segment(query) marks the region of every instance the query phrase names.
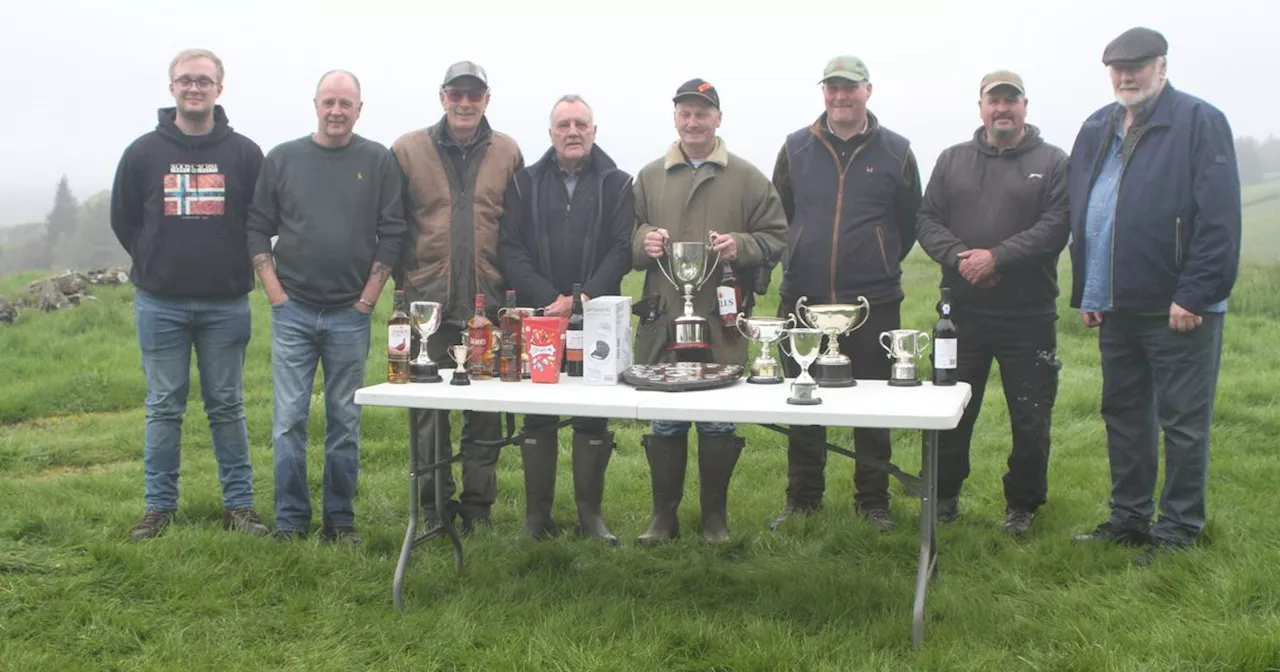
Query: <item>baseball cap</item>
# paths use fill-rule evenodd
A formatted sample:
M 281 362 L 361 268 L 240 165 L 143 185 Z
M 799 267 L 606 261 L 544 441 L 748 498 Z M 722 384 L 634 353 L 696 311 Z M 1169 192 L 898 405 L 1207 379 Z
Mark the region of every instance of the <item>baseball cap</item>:
M 679 103 L 681 100 L 693 98 L 700 99 L 710 103 L 718 109 L 720 108 L 720 101 L 718 93 L 713 85 L 702 79 L 695 78 L 686 82 L 679 87 L 673 99 L 673 102 Z
M 1007 70 L 999 70 L 985 75 L 982 80 L 980 86 L 980 95 L 984 95 L 993 89 L 1000 86 L 1009 86 L 1014 88 L 1021 94 L 1025 95 L 1025 89 L 1022 78 L 1014 72 Z
M 822 78 L 819 83 L 835 77 L 841 78 L 856 82 L 869 81 L 869 71 L 864 61 L 857 56 L 849 55 L 842 55 L 834 58 L 829 61 L 824 69 Z
M 484 69 L 480 66 L 470 61 L 463 61 L 452 64 L 447 70 L 443 81 L 442 86 L 446 86 L 463 77 L 471 77 L 477 79 L 487 88 L 488 86 L 487 75 Z

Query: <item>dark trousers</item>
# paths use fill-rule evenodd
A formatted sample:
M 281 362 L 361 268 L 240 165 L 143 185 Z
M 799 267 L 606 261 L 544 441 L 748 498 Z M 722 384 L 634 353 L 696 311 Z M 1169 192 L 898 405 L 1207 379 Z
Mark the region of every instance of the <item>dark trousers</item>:
M 958 333 L 957 377 L 972 386 L 972 396 L 956 429 L 939 433 L 938 495 L 941 499 L 957 497 L 970 471 L 970 445 L 974 427 L 980 412 L 993 359 L 998 363 L 1010 417 L 1012 446 L 1003 483 L 1008 508 L 1033 512 L 1046 501 L 1052 411 L 1057 395 L 1059 362 L 1056 355 L 1056 315 L 995 317 L 957 311 L 953 317 Z
M 1159 474 L 1158 432 L 1164 429 L 1165 481 L 1159 504 L 1160 516 L 1150 531 L 1153 538 L 1175 543 L 1194 543 L 1204 526 L 1211 419 L 1220 364 L 1224 314 L 1203 313 L 1203 324 L 1190 332 L 1176 332 L 1168 327 L 1168 317 L 1109 313 L 1104 316 L 1099 339 L 1103 377 L 1101 413 L 1107 429 L 1109 459 L 1112 478 L 1111 523 L 1130 529 L 1147 529 L 1153 514 L 1153 494 Z
M 826 440 L 827 432 L 824 426 L 792 426 L 788 447 L 788 472 L 787 501 L 798 508 L 811 508 L 821 505 L 825 488 L 824 471 L 827 459 Z M 880 332 L 899 328 L 901 301 L 885 304 L 871 304 L 866 323 L 851 333 L 841 336 L 838 341 L 841 352 L 851 358 L 854 379 L 888 380 L 892 363 L 879 341 Z M 889 501 L 888 472 L 858 462 L 854 469 L 855 505 L 861 509 L 886 507 Z M 889 429 L 871 428 L 854 428 L 854 450 L 885 461 L 891 460 L 891 438 Z M 777 352 L 787 378 L 799 375 L 799 366 L 783 352 Z M 779 306 L 779 317 L 785 317 L 794 311 L 796 297 L 782 297 Z M 822 346 L 825 351 L 828 339 L 824 337 Z
M 462 460 L 462 492 L 458 499 L 461 508 L 476 511 L 486 511 L 497 498 L 496 466 L 501 448 L 476 446 L 475 441 L 490 441 L 502 438 L 500 413 L 463 411 L 464 425 L 461 432 L 460 441 L 464 456 Z M 418 452 L 416 470 L 422 465 L 430 464 L 433 447 L 439 445 L 442 450 L 441 457 L 453 456 L 449 411 L 424 411 L 416 414 L 417 420 Z M 447 347 L 461 343 L 461 329 L 454 325 L 442 324 L 439 330 L 427 340 L 428 355 L 440 368 L 446 382 L 438 383 L 447 385 L 453 363 L 446 353 Z M 425 474 L 425 483 L 421 495 L 424 507 L 434 509 L 434 480 L 436 471 Z M 445 496 L 450 499 L 457 490 L 450 470 L 445 483 Z

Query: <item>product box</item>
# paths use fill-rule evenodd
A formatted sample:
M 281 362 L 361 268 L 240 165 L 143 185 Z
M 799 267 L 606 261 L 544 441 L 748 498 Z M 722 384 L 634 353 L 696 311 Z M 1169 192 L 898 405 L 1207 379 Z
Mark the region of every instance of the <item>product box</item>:
M 632 365 L 631 298 L 626 296 L 603 296 L 594 298 L 583 305 L 584 317 L 583 335 L 584 369 L 584 383 L 588 385 L 616 385 L 622 382 L 622 373 Z
M 523 348 L 530 362 L 531 380 L 535 383 L 558 383 L 560 379 L 561 360 L 563 356 L 566 320 L 558 317 L 526 317 L 522 321 Z

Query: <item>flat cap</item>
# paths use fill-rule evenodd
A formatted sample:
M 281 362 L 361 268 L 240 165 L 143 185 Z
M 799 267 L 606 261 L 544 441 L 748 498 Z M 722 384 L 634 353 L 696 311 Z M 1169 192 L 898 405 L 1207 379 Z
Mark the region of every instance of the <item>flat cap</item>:
M 678 103 L 683 100 L 694 99 L 709 103 L 718 109 L 720 108 L 720 101 L 717 90 L 712 84 L 702 79 L 693 79 L 681 84 L 673 98 L 673 102 Z
M 1102 59 L 1104 65 L 1134 65 L 1159 56 L 1167 55 L 1168 44 L 1165 38 L 1158 32 L 1148 28 L 1140 27 L 1135 27 L 1124 32 L 1108 44 L 1104 51 Z
M 999 70 L 985 75 L 980 84 L 980 95 L 985 95 L 992 90 L 1000 86 L 1008 86 L 1016 89 L 1019 94 L 1025 95 L 1025 88 L 1022 78 L 1014 72 L 1006 70 Z
M 486 71 L 480 66 L 470 61 L 461 61 L 450 66 L 447 70 L 443 81 L 442 86 L 447 86 L 457 80 L 464 77 L 471 77 L 477 79 L 487 88 L 488 84 Z

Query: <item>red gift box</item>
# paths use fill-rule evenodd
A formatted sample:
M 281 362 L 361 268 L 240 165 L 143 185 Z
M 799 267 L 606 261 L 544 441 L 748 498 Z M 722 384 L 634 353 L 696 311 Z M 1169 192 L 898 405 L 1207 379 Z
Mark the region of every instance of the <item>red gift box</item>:
M 567 320 L 557 317 L 538 316 L 523 318 L 522 323 L 523 346 L 530 362 L 531 380 L 535 383 L 558 383 L 560 377 L 561 361 L 564 350 L 564 336 Z

